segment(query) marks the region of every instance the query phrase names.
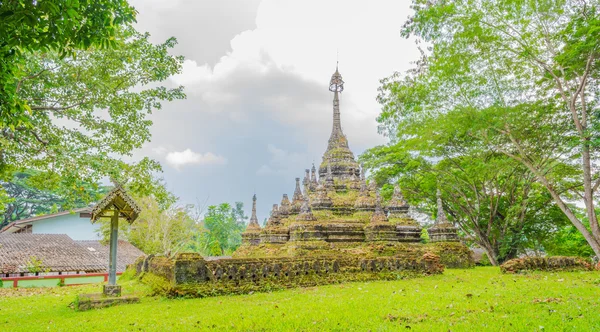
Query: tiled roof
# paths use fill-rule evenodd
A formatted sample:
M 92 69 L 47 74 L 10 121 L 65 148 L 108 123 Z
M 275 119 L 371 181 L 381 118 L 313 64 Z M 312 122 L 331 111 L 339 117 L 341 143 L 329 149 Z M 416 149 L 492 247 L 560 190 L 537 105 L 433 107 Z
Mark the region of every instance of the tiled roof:
M 128 242 L 123 240 L 119 240 L 117 250 L 117 272 L 121 272 L 125 271 L 127 265 L 132 264 L 141 256 L 146 256 L 143 252 Z M 79 245 L 86 250 L 91 253 L 103 263 L 108 272 L 109 258 L 109 254 L 110 250 L 109 245 L 103 245 L 98 241 L 74 241 Z
M 37 272 L 74 272 L 81 271 L 89 273 L 100 273 L 106 271 L 104 264 L 95 256 L 74 242 L 71 238 L 64 234 L 34 234 L 21 233 L 17 234 L 0 234 L 0 273 L 28 273 L 32 272 L 31 267 L 34 261 L 41 263 Z

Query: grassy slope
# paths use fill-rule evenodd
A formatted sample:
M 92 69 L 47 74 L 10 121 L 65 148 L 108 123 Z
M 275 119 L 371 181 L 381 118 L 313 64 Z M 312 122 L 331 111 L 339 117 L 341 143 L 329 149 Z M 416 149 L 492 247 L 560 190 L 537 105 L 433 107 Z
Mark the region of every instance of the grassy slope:
M 100 286 L 67 287 L 41 290 L 0 290 L 0 331 L 69 330 L 182 330 L 203 329 L 228 330 L 329 330 L 392 331 L 409 326 L 413 330 L 434 331 L 499 330 L 536 330 L 542 327 L 547 330 L 588 331 L 600 329 L 600 276 L 599 272 L 538 273 L 527 275 L 501 275 L 497 268 L 477 268 L 473 270 L 447 270 L 444 275 L 408 280 L 357 283 L 236 296 L 228 296 L 200 299 L 179 299 L 143 298 L 142 303 L 85 312 L 75 312 L 68 307 L 77 293 L 96 291 Z M 128 292 L 144 290 L 142 286 L 129 282 L 124 285 Z

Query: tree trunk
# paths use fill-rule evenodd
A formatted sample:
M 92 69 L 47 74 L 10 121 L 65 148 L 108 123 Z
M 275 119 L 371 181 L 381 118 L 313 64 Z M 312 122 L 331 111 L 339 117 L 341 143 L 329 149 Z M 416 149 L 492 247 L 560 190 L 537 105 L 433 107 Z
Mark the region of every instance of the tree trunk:
M 497 250 L 491 245 L 487 239 L 481 238 L 480 245 L 484 250 L 486 253 L 490 262 L 493 266 L 497 266 L 499 265 L 497 256 L 498 256 Z

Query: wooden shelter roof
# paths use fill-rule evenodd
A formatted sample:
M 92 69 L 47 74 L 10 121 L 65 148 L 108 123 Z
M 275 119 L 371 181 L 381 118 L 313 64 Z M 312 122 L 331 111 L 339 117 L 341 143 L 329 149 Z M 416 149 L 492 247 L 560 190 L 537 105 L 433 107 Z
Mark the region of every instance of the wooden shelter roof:
M 141 211 L 141 209 L 133 199 L 120 185 L 116 185 L 96 206 L 94 206 L 91 212 L 91 222 L 94 222 L 102 217 L 109 217 L 111 216 L 104 213 L 106 212 L 115 209 L 119 211 L 119 216 L 125 218 L 131 224 L 138 216 Z

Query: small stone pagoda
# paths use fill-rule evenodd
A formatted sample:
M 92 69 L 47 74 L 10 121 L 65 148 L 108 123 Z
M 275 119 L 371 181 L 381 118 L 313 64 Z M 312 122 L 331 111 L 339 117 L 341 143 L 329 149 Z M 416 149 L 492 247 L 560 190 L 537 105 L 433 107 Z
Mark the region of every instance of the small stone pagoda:
M 443 207 L 440 190 L 438 188 L 437 193 L 437 215 L 436 220 L 434 226 L 428 229 L 428 234 L 431 242 L 459 242 L 459 240 L 456 227 L 451 223 L 448 220 Z
M 253 197 L 252 219 L 243 235 L 243 245 L 234 253 L 234 257 L 287 257 L 302 256 L 310 253 L 343 255 L 358 252 L 373 252 L 374 245 L 384 245 L 393 247 L 394 254 L 413 249 L 424 250 L 421 236 L 422 230 L 419 224 L 409 215 L 409 206 L 403 196 L 400 188 L 396 185 L 392 198 L 387 202 L 383 202 L 373 181 L 367 183 L 363 166 L 359 165 L 349 147 L 347 138 L 341 129 L 340 96 L 344 88 L 344 82 L 337 68 L 330 80 L 329 90 L 333 93 L 333 124 L 327 147 L 317 172 L 315 165 L 306 170 L 301 183 L 300 178 L 295 178 L 295 188 L 291 202 L 285 193 L 279 205 L 275 204 L 265 227 L 261 229 L 256 220 L 256 196 Z M 455 228 L 445 220 L 437 222 L 429 232 L 431 240 L 436 243 L 455 242 L 462 255 L 466 247 L 459 243 Z M 432 247 L 432 252 L 438 253 L 437 247 Z

